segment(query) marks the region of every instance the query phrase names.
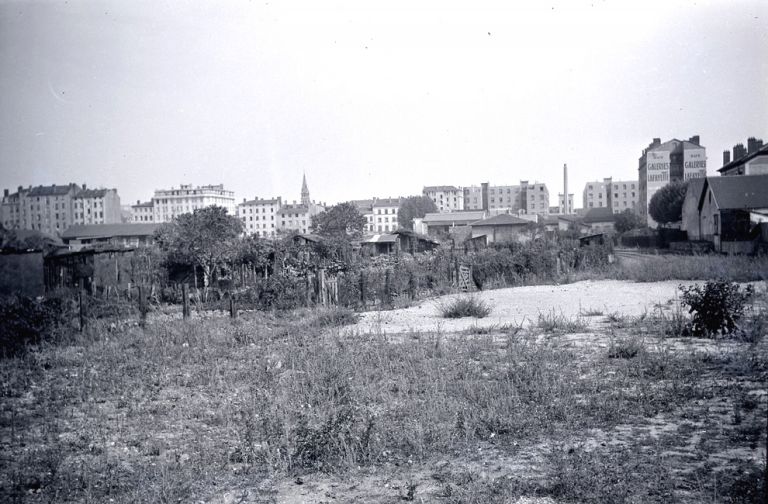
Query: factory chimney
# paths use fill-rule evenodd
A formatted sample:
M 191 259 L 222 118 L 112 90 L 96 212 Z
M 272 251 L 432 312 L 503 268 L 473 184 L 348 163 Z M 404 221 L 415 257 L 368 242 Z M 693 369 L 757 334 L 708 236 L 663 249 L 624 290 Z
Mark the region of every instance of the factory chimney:
M 564 164 L 563 170 L 564 182 L 564 192 L 563 213 L 567 215 L 571 213 L 569 209 L 568 186 L 568 181 L 567 164 Z

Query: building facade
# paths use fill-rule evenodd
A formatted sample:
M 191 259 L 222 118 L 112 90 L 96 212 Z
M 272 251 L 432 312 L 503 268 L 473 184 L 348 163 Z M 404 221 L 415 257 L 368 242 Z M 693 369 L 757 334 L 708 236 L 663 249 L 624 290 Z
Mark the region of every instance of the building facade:
M 518 185 L 491 185 L 485 182 L 479 186 L 464 187 L 464 210 L 474 210 L 500 211 L 511 214 L 549 214 L 549 194 L 546 184 L 536 182 L 532 183 L 524 180 Z
M 625 181 L 615 181 L 609 177 L 601 181 L 588 182 L 585 186 L 583 193 L 583 208 L 587 210 L 594 208 L 610 208 L 613 213 L 620 213 L 626 210 L 637 211 L 637 204 L 639 200 L 639 185 L 638 181 L 631 180 Z
M 154 222 L 154 206 L 152 202 L 142 202 L 137 200 L 136 204 L 131 206 L 131 222 L 138 223 L 149 223 Z
M 639 159 L 639 175 L 638 186 L 639 200 L 637 204 L 638 214 L 645 218 L 649 226 L 656 228 L 657 224 L 648 213 L 648 206 L 653 195 L 662 187 L 672 182 L 683 181 L 706 176 L 706 148 L 701 146 L 699 136 L 695 135 L 688 140 L 673 139 L 663 143 L 658 138 L 654 138 L 652 142 L 642 153 Z
M 386 233 L 394 231 L 399 228 L 398 217 L 399 208 L 401 203 L 401 198 L 381 198 L 374 201 L 372 209 L 374 214 L 375 222 L 375 233 Z
M 464 193 L 463 189 L 452 186 L 424 186 L 422 194 L 428 197 L 433 201 L 440 212 L 445 212 L 460 211 L 464 210 Z
M 351 204 L 355 206 L 360 214 L 365 218 L 366 222 L 363 231 L 364 234 L 372 234 L 376 232 L 375 217 L 373 206 L 376 198 L 373 199 L 355 200 L 350 201 Z
M 238 204 L 236 210 L 236 216 L 242 221 L 245 235 L 255 235 L 259 237 L 270 238 L 275 237 L 278 229 L 278 221 L 282 204 L 282 199 L 278 196 L 277 198 L 265 199 L 257 198 L 249 201 L 244 199 L 242 203 Z
M 558 207 L 550 207 L 550 213 L 555 213 L 563 215 L 572 213 L 574 208 L 574 194 L 569 192 L 568 197 L 568 207 L 566 211 L 564 197 L 562 193 L 558 193 Z M 556 211 L 551 211 L 554 209 Z
M 276 223 L 276 228 L 278 232 L 296 232 L 306 234 L 311 230 L 312 220 L 313 217 L 325 211 L 325 205 L 311 200 L 309 191 L 305 174 L 302 179 L 301 196 L 301 203 L 295 202 L 282 204 L 277 212 Z
M 114 224 L 121 223 L 122 219 L 122 214 L 120 200 L 116 189 L 87 189 L 84 185 L 82 190 L 75 195 L 73 201 L 73 220 L 74 224 Z
M 179 188 L 163 189 L 156 190 L 152 198 L 153 218 L 152 222 L 159 223 L 169 222 L 179 215 L 192 212 L 197 209 L 213 206 L 220 206 L 225 208 L 230 215 L 236 215 L 234 191 L 224 190 L 223 184 L 200 186 L 194 187 L 190 184 L 182 184 Z
M 747 142 L 746 149 L 743 144 L 738 144 L 733 147 L 733 160 L 731 160 L 731 153 L 727 150 L 723 152 L 723 167 L 717 171 L 723 176 L 744 175 L 763 175 L 768 174 L 768 145 L 763 145 L 763 140 L 750 137 Z

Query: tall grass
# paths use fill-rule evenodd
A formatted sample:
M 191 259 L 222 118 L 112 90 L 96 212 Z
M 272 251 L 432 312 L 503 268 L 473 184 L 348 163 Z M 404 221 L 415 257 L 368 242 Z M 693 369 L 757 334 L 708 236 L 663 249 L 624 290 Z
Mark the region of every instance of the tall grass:
M 731 256 L 713 255 L 687 256 L 666 255 L 661 258 L 652 258 L 622 262 L 606 270 L 608 277 L 624 280 L 632 280 L 640 282 L 651 282 L 673 280 L 718 280 L 742 282 L 757 281 L 768 279 L 768 256 L 749 257 L 745 256 Z

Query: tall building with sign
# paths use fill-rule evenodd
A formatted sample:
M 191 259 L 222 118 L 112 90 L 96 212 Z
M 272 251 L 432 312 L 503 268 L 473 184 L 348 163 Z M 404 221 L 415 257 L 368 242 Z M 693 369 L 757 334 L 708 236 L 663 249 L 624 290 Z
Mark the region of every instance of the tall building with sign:
M 646 218 L 649 226 L 656 228 L 657 224 L 648 213 L 648 206 L 651 199 L 658 190 L 671 182 L 682 181 L 706 176 L 706 148 L 700 145 L 700 137 L 696 135 L 687 140 L 672 139 L 662 144 L 660 138 L 654 138 L 652 143 L 645 149 L 639 159 L 639 194 L 638 211 L 641 216 Z

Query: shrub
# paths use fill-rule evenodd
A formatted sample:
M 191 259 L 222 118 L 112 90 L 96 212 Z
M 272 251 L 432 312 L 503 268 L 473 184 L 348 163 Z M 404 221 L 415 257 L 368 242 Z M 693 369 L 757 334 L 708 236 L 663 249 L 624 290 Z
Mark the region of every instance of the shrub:
M 692 317 L 690 328 L 693 334 L 699 336 L 709 336 L 720 332 L 724 334 L 731 333 L 736 329 L 736 322 L 742 317 L 747 303 L 754 293 L 754 289 L 750 284 L 742 291 L 736 283 L 718 281 L 709 281 L 702 286 L 697 284 L 687 288 L 680 285 L 682 306 L 687 306 Z
M 447 304 L 440 306 L 440 312 L 443 318 L 457 318 L 470 317 L 483 318 L 487 316 L 491 313 L 491 307 L 485 302 L 474 296 L 465 296 L 461 297 L 457 297 Z
M 589 327 L 585 320 L 581 317 L 574 317 L 570 318 L 561 313 L 557 313 L 553 310 L 547 313 L 539 313 L 537 326 L 546 333 L 562 333 L 566 334 L 579 333 L 587 331 Z
M 53 328 L 64 320 L 65 306 L 65 301 L 61 298 L 54 297 L 43 301 L 39 301 L 28 297 L 16 296 L 0 303 L 0 357 L 16 355 L 22 352 L 28 344 L 36 344 L 51 332 Z
M 358 321 L 359 317 L 354 311 L 348 308 L 340 307 L 332 307 L 320 311 L 315 320 L 315 324 L 321 327 L 332 326 L 342 326 L 354 324 Z

